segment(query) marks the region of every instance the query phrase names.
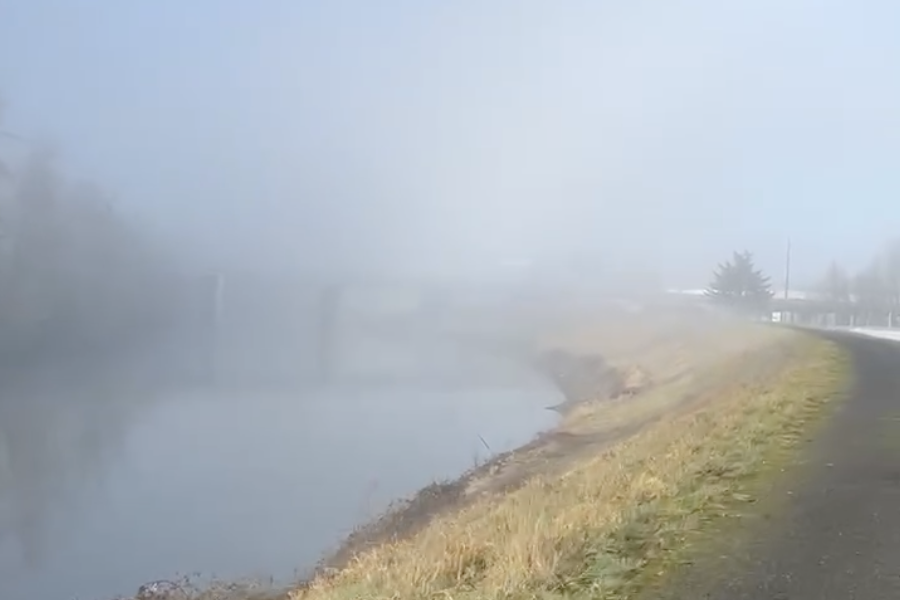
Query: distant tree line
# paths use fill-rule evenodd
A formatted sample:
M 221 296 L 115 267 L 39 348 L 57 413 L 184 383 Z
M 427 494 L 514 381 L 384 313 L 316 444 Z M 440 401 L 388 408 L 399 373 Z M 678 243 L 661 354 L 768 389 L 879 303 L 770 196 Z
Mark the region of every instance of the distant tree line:
M 816 285 L 803 291 L 812 294 L 808 300 L 815 303 L 818 316 L 829 316 L 833 325 L 879 326 L 900 327 L 900 239 L 887 244 L 860 272 L 850 273 L 836 261 L 831 262 Z M 765 317 L 771 314 L 773 294 L 770 278 L 755 266 L 752 252 L 734 252 L 731 258 L 718 265 L 705 292 L 706 296 L 715 304 L 749 316 Z
M 95 183 L 66 181 L 61 172 L 56 153 L 47 145 L 1 142 L 14 138 L 0 120 L 0 206 L 0 362 L 15 358 L 26 361 L 36 353 L 69 349 L 83 351 L 106 344 L 118 343 L 141 326 L 148 327 L 161 316 L 160 292 L 166 288 L 164 270 L 156 249 L 137 229 L 118 214 L 112 197 Z M 15 144 L 24 154 L 12 150 Z
M 833 261 L 822 278 L 817 289 L 822 298 L 832 305 L 838 324 L 866 326 L 900 326 L 900 240 L 895 240 L 885 245 L 881 251 L 862 269 L 855 274 L 847 271 L 837 261 Z

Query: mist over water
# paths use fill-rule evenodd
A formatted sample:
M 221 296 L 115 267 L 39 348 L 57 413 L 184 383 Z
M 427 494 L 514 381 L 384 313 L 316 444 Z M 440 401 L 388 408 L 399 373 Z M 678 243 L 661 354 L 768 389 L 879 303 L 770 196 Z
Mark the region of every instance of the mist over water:
M 866 323 L 893 322 L 900 285 L 900 203 L 900 154 L 898 5 L 879 0 L 850 3 L 760 0 L 628 3 L 522 0 L 437 2 L 344 0 L 270 1 L 0 0 L 0 496 L 0 597 L 27 600 L 130 593 L 141 581 L 180 572 L 288 577 L 393 497 L 467 468 L 486 441 L 496 453 L 551 425 L 558 395 L 519 363 L 537 324 L 516 316 L 523 306 L 550 302 L 557 316 L 610 299 L 631 301 L 671 288 L 702 289 L 718 263 L 743 250 L 776 289 L 786 280 L 788 239 L 793 289 L 820 289 L 825 275 L 843 300 L 852 292 L 866 304 Z
M 173 348 L 187 344 L 162 338 L 161 345 L 77 369 L 35 369 L 30 378 L 3 390 L 0 407 L 4 459 L 0 472 L 0 595 L 5 598 L 105 598 L 134 592 L 142 582 L 193 573 L 229 578 L 258 577 L 286 583 L 309 568 L 354 528 L 386 509 L 390 502 L 436 480 L 452 478 L 493 454 L 512 449 L 555 423 L 555 413 L 546 409 L 560 401 L 559 393 L 537 375 L 506 357 L 471 347 L 465 353 L 452 342 L 421 338 L 414 344 L 348 327 L 355 319 L 345 318 L 336 366 L 328 383 L 316 377 L 314 314 L 308 318 L 307 335 L 270 344 L 234 337 L 219 347 L 222 372 L 207 381 L 205 369 L 191 371 L 191 353 L 174 354 Z M 251 344 L 256 362 L 237 354 Z
M 375 6 L 360 0 L 273 2 L 261 7 L 239 2 L 124 4 L 110 0 L 91 0 L 85 9 L 63 0 L 7 0 L 0 26 L 0 88 L 8 102 L 3 128 L 25 139 L 57 139 L 70 171 L 111 187 L 121 208 L 167 239 L 181 260 L 243 268 L 491 278 L 503 260 L 527 258 L 555 267 L 588 258 L 608 273 L 622 271 L 622 263 L 657 272 L 668 286 L 701 286 L 715 262 L 738 247 L 751 249 L 767 272 L 781 271 L 786 238 L 794 239 L 797 282 L 813 283 L 832 257 L 858 269 L 900 223 L 889 202 L 900 186 L 892 165 L 900 143 L 895 107 L 900 92 L 894 4 L 873 0 L 851 5 L 803 0 L 788 7 L 773 0 L 721 4 L 710 0 L 625 6 L 587 0 L 550 4 L 536 0 L 440 4 L 395 0 Z

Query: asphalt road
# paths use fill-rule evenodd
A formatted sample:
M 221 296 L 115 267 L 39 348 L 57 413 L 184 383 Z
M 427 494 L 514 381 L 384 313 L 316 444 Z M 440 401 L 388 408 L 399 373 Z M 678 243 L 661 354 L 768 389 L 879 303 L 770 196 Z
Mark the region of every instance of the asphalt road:
M 822 333 L 844 345 L 853 354 L 856 376 L 851 395 L 822 437 L 815 442 L 805 478 L 796 482 L 796 489 L 778 490 L 788 496 L 782 511 L 758 527 L 731 550 L 705 564 L 687 568 L 698 572 L 685 577 L 676 593 L 680 600 L 900 600 L 900 343 L 850 334 Z

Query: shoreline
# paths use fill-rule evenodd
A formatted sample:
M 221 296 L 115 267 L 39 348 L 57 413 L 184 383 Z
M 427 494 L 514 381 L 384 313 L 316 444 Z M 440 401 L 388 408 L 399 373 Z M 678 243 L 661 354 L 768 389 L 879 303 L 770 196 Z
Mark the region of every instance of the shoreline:
M 357 556 L 372 548 L 411 537 L 442 516 L 461 510 L 487 495 L 503 495 L 522 487 L 534 473 L 523 472 L 510 477 L 498 478 L 504 468 L 518 459 L 554 446 L 564 446 L 576 436 L 563 429 L 566 418 L 583 405 L 617 400 L 637 393 L 645 382 L 629 381 L 628 373 L 611 366 L 599 353 L 578 353 L 556 348 L 536 352 L 526 366 L 558 389 L 563 396 L 562 402 L 545 408 L 558 414 L 558 422 L 550 428 L 538 432 L 526 443 L 510 450 L 495 454 L 483 462 L 468 469 L 455 477 L 432 482 L 408 497 L 395 500 L 380 514 L 355 529 L 338 543 L 336 549 L 328 551 L 308 572 L 292 585 L 292 590 L 302 590 L 315 580 L 328 577 L 344 568 Z M 633 432 L 636 428 L 610 431 L 604 442 L 609 445 Z M 473 490 L 476 484 L 493 478 L 497 480 L 485 490 Z M 577 382 L 575 386 L 568 384 L 573 378 Z
M 478 499 L 451 515 L 437 515 L 421 535 L 395 537 L 396 543 L 374 544 L 339 571 L 320 571 L 318 578 L 294 587 L 286 598 L 314 600 L 375 597 L 414 598 L 437 594 L 465 598 L 509 598 L 512 591 L 563 599 L 572 591 L 595 592 L 602 587 L 605 597 L 626 599 L 641 586 L 669 572 L 692 547 L 677 544 L 687 535 L 693 540 L 705 536 L 703 524 L 720 514 L 723 506 L 739 515 L 743 506 L 759 494 L 755 482 L 759 473 L 779 472 L 804 438 L 796 423 L 806 423 L 840 391 L 844 360 L 834 345 L 806 336 L 776 335 L 764 343 L 736 350 L 707 364 L 689 383 L 666 384 L 619 405 L 654 403 L 666 395 L 670 401 L 647 418 L 632 422 L 633 436 L 611 435 L 617 428 L 605 429 L 603 438 L 614 441 L 605 447 L 592 445 L 563 463 L 564 469 L 544 468 L 517 489 Z
M 708 390 L 727 381 L 755 380 L 760 368 L 766 372 L 785 354 L 790 354 L 793 344 L 790 340 L 776 341 L 769 340 L 761 342 L 771 350 L 763 355 L 756 346 L 719 348 L 711 355 L 683 363 L 679 372 L 660 372 L 656 378 L 646 372 L 633 357 L 608 363 L 601 351 L 562 343 L 535 352 L 528 365 L 563 393 L 564 401 L 546 408 L 559 414 L 559 422 L 551 428 L 538 433 L 526 444 L 499 454 L 451 479 L 429 484 L 408 498 L 398 499 L 381 514 L 361 525 L 347 536 L 291 587 L 291 591 L 301 593 L 314 583 L 327 582 L 360 556 L 377 547 L 411 538 L 437 520 L 455 514 L 487 498 L 507 495 L 523 487 L 536 476 L 555 475 L 588 456 L 600 454 L 668 416 L 676 416 L 694 408 L 700 396 L 705 403 Z M 590 412 L 609 408 L 609 426 L 589 433 L 572 428 L 570 421 L 580 421 L 582 411 Z M 634 417 L 623 419 L 616 413 L 629 411 L 629 404 L 634 397 L 651 407 Z M 654 391 L 670 397 L 658 406 Z M 547 462 L 556 462 L 558 469 L 544 467 Z M 746 359 L 758 364 L 743 364 Z M 729 365 L 724 369 L 719 368 L 720 363 Z
M 572 373 L 584 364 L 596 365 L 598 354 L 537 350 L 520 365 L 562 393 L 562 402 L 542 408 L 556 413 L 556 423 L 535 433 L 529 441 L 512 449 L 497 453 L 456 475 L 421 487 L 410 495 L 393 500 L 386 509 L 362 523 L 323 552 L 321 558 L 314 564 L 299 570 L 296 578 L 283 584 L 257 584 L 255 580 L 241 582 L 210 580 L 209 586 L 196 584 L 186 579 L 146 581 L 131 600 L 205 600 L 209 598 L 233 600 L 289 600 L 294 592 L 305 590 L 313 582 L 329 578 L 350 564 L 358 556 L 375 547 L 413 537 L 437 519 L 454 513 L 489 495 L 504 495 L 522 487 L 534 473 L 530 472 L 514 473 L 512 477 L 504 477 L 506 468 L 523 458 L 553 447 L 566 447 L 576 436 L 562 429 L 565 419 L 582 405 L 618 399 L 626 391 L 622 374 L 601 360 L 602 367 L 598 381 L 608 379 L 597 396 L 577 398 L 561 384 L 559 377 L 547 369 L 546 354 L 552 353 L 569 367 L 566 372 Z M 612 431 L 606 443 L 613 443 L 629 432 Z M 485 490 L 474 489 L 484 482 L 495 482 Z M 615 395 L 607 395 L 611 389 Z
M 413 537 L 439 519 L 445 519 L 477 503 L 493 502 L 523 487 L 536 477 L 553 479 L 579 463 L 603 452 L 669 415 L 682 413 L 697 405 L 697 387 L 706 388 L 722 379 L 742 380 L 747 359 L 772 342 L 760 327 L 730 324 L 685 323 L 651 319 L 648 326 L 643 319 L 638 327 L 629 322 L 575 330 L 533 347 L 524 363 L 563 393 L 563 402 L 545 408 L 558 414 L 558 424 L 538 433 L 526 444 L 495 455 L 452 478 L 428 484 L 409 496 L 395 500 L 380 514 L 364 522 L 330 548 L 325 548 L 318 562 L 299 571 L 296 579 L 278 587 L 215 583 L 215 589 L 198 590 L 185 598 L 229 598 L 244 600 L 282 600 L 301 595 L 315 583 L 326 583 L 370 550 Z M 147 598 L 165 600 L 182 597 L 161 595 Z M 770 365 L 775 357 L 771 352 L 764 362 Z M 719 364 L 728 364 L 723 378 Z M 714 364 L 714 376 L 705 373 Z

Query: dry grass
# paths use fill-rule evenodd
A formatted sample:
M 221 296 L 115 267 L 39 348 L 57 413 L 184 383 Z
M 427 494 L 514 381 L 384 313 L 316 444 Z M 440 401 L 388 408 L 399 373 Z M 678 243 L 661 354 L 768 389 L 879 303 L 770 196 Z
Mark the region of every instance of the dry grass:
M 574 407 L 566 415 L 558 429 L 575 434 L 607 432 L 660 418 L 711 390 L 730 383 L 748 384 L 770 376 L 795 349 L 796 337 L 792 331 L 752 325 L 743 325 L 715 330 L 709 330 L 691 337 L 684 335 L 681 341 L 668 348 L 663 344 L 640 364 L 643 371 L 649 373 L 646 389 L 636 396 L 624 396 L 609 401 L 584 403 Z M 613 358 L 614 363 L 622 365 L 622 358 Z M 651 360 L 654 356 L 660 357 L 659 363 Z
M 711 520 L 740 511 L 761 488 L 759 483 L 783 467 L 830 400 L 836 396 L 846 371 L 845 359 L 835 345 L 798 336 L 776 374 L 751 383 L 732 380 L 712 387 L 705 395 L 693 398 L 688 407 L 594 456 L 582 460 L 562 476 L 534 478 L 511 494 L 479 500 L 456 514 L 441 516 L 410 539 L 382 546 L 355 559 L 348 567 L 329 577 L 321 577 L 292 597 L 305 600 L 359 600 L 441 598 L 448 600 L 551 599 L 576 596 L 611 599 L 628 598 L 650 573 L 666 572 L 677 561 L 691 537 L 699 534 Z
M 625 369 L 637 366 L 655 382 L 666 382 L 684 375 L 699 366 L 715 362 L 727 355 L 754 350 L 770 344 L 774 338 L 787 336 L 788 332 L 743 321 L 712 315 L 699 318 L 695 315 L 663 310 L 634 313 L 609 311 L 585 317 L 573 323 L 556 323 L 536 341 L 538 350 L 561 349 L 576 355 L 601 355 L 615 367 Z
M 629 392 L 612 401 L 602 389 L 596 399 L 561 406 L 565 416 L 555 429 L 542 433 L 525 446 L 493 457 L 452 481 L 436 482 L 413 496 L 396 502 L 388 512 L 354 530 L 335 551 L 321 560 L 316 570 L 343 569 L 354 557 L 384 543 L 413 536 L 435 519 L 459 511 L 484 496 L 509 493 L 537 475 L 548 479 L 568 471 L 573 465 L 599 454 L 615 442 L 628 437 L 649 424 L 688 405 L 717 382 L 743 382 L 768 377 L 790 343 L 789 331 L 726 319 L 690 319 L 688 315 L 652 310 L 646 313 L 606 312 L 566 324 L 557 321 L 537 338 L 537 350 L 555 348 L 576 358 L 601 352 L 626 373 Z M 628 364 L 627 348 L 637 349 L 656 358 L 645 364 L 657 374 L 666 373 L 669 378 L 653 379 L 642 365 Z
M 551 477 L 566 472 L 579 462 L 597 455 L 609 447 L 661 419 L 691 408 L 710 399 L 710 392 L 728 384 L 745 385 L 771 377 L 796 348 L 796 337 L 788 330 L 744 324 L 723 323 L 713 327 L 686 326 L 682 323 L 678 333 L 681 343 L 668 351 L 671 363 L 664 371 L 656 363 L 646 363 L 647 369 L 637 366 L 645 378 L 636 393 L 628 393 L 612 399 L 605 397 L 568 406 L 560 423 L 548 435 L 500 460 L 490 462 L 491 467 L 468 478 L 466 496 L 508 491 L 537 475 Z M 656 339 L 665 346 L 665 329 L 644 328 L 644 341 Z M 606 337 L 596 341 L 609 351 L 613 347 Z M 658 376 L 668 374 L 661 382 L 646 374 L 649 368 Z M 592 353 L 590 345 L 578 351 Z M 619 365 L 623 364 L 621 358 L 613 358 Z M 582 339 L 589 342 L 589 337 L 582 335 Z

